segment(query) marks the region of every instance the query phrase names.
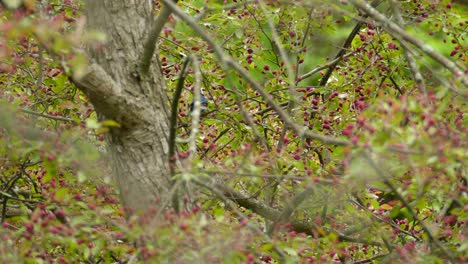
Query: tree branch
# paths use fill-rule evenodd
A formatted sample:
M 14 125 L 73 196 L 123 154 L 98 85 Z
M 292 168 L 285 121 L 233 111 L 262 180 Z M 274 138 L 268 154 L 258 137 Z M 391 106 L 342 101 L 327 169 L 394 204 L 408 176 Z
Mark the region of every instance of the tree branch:
M 200 181 L 195 179 L 196 180 L 193 180 L 196 184 L 212 192 L 220 198 L 225 204 L 228 208 L 233 210 L 237 215 L 239 217 L 244 221 L 247 221 L 247 226 L 252 230 L 262 236 L 268 241 L 270 241 L 274 248 L 276 252 L 277 252 L 284 262 L 284 254 L 280 247 L 277 246 L 274 241 L 263 232 L 256 226 L 248 222 L 248 218 L 241 211 L 235 207 L 231 206 L 229 202 L 230 199 L 224 195 L 224 193 L 215 188 L 211 185 Z
M 188 162 L 191 164 L 196 153 L 196 139 L 199 132 L 200 121 L 201 111 L 201 88 L 202 76 L 201 72 L 199 59 L 193 54 L 191 54 L 194 73 L 193 104 L 191 124 L 191 131 L 189 137 L 189 141 L 188 152 L 189 150 Z
M 59 116 L 48 115 L 48 114 L 41 113 L 34 111 L 26 109 L 21 109 L 21 111 L 27 114 L 29 114 L 45 118 L 60 121 L 75 123 L 76 125 L 76 121 L 70 118 L 63 117 Z
M 374 260 L 385 257 L 389 255 L 389 253 L 385 253 L 387 254 L 382 254 L 376 255 L 367 259 L 363 259 L 358 261 L 353 262 L 353 264 L 371 263 L 373 263 L 373 259 Z
M 184 62 L 182 69 L 180 73 L 174 94 L 171 106 L 170 128 L 169 141 L 169 161 L 171 173 L 171 176 L 174 176 L 175 158 L 176 146 L 175 148 L 176 143 L 177 121 L 179 101 L 183 89 L 187 71 L 188 66 L 192 58 L 187 57 Z
M 335 56 L 334 60 L 332 60 L 332 63 L 328 65 L 328 69 L 327 71 L 322 78 L 320 82 L 319 86 L 325 86 L 328 82 L 329 79 L 331 75 L 335 69 L 335 66 L 345 57 L 345 53 L 348 49 L 351 46 L 352 42 L 359 31 L 364 24 L 364 22 L 360 21 L 359 21 L 350 33 L 347 38 L 338 52 Z M 380 0 L 375 0 L 370 4 L 373 6 L 377 6 L 380 2 Z
M 419 66 L 411 53 L 409 48 L 407 44 L 402 43 L 403 50 L 410 69 L 412 73 L 414 80 L 416 81 L 417 87 L 423 94 L 426 94 L 426 90 L 423 77 L 420 71 Z M 399 25 L 402 26 L 404 25 L 404 21 L 399 7 L 399 3 L 398 3 L 394 0 L 392 0 L 392 6 L 393 12 L 396 18 Z M 391 79 L 392 81 L 393 83 L 393 79 Z
M 275 221 L 281 217 L 281 212 L 270 207 L 254 199 L 251 199 L 225 185 L 221 184 L 215 184 L 215 188 L 223 193 L 223 196 L 234 202 L 239 205 L 258 214 L 263 217 L 271 221 Z M 373 241 L 369 241 L 364 239 L 354 238 L 344 235 L 335 231 L 326 231 L 322 228 L 318 228 L 313 222 L 305 220 L 304 221 L 294 220 L 288 219 L 287 221 L 283 221 L 283 223 L 288 222 L 294 231 L 307 234 L 314 237 L 321 236 L 326 236 L 331 233 L 335 233 L 340 241 L 348 242 L 359 243 L 377 246 L 382 246 L 383 244 L 379 242 Z
M 335 65 L 344 58 L 346 58 L 354 54 L 354 52 L 350 52 L 337 57 L 323 65 L 319 66 L 300 76 L 300 77 L 297 78 L 302 81 L 303 80 L 321 71 L 321 70 L 334 68 Z
M 114 81 L 101 66 L 95 63 L 91 63 L 87 68 L 85 73 L 81 76 L 72 76 L 73 81 L 81 90 L 87 94 L 93 94 L 89 97 L 94 97 L 103 99 L 107 99 L 108 97 L 112 97 L 119 94 L 120 89 Z
M 456 78 L 460 78 L 462 83 L 466 86 L 468 86 L 468 79 L 464 73 L 466 70 L 449 59 L 437 52 L 431 47 L 425 43 L 421 40 L 410 35 L 403 29 L 386 17 L 373 7 L 365 1 L 357 0 L 350 0 L 351 3 L 356 7 L 365 12 L 373 19 L 381 24 L 381 26 L 387 30 L 387 32 L 402 42 L 406 42 L 410 43 L 420 49 L 430 57 L 442 65 L 449 70 L 454 74 Z
M 187 71 L 191 58 L 186 56 L 183 67 L 180 73 L 176 87 L 171 105 L 170 128 L 168 145 L 169 143 L 169 156 L 168 154 L 169 162 L 169 166 L 172 184 L 173 188 L 177 187 L 176 186 L 177 182 L 174 178 L 175 174 L 175 162 L 177 158 L 175 155 L 176 151 L 176 145 L 177 123 L 178 111 L 179 101 L 183 89 Z M 172 196 L 172 203 L 174 208 L 178 213 L 179 209 L 179 193 L 177 189 L 174 189 L 174 193 Z
M 269 17 L 268 12 L 264 3 L 262 0 L 258 0 L 258 4 L 263 12 L 267 22 L 269 28 L 272 35 L 273 41 L 276 45 L 286 68 L 288 83 L 288 89 L 290 94 L 289 103 L 289 110 L 291 110 L 298 102 L 299 97 L 297 92 L 294 88 L 295 83 L 294 74 L 293 68 L 288 55 L 284 48 L 278 33 L 274 24 L 271 18 Z M 285 128 L 286 130 L 286 125 Z
M 121 122 L 126 116 L 127 121 L 135 122 L 138 115 L 134 113 L 129 112 L 129 109 L 134 109 L 127 107 L 126 101 L 121 98 L 121 89 L 108 73 L 99 65 L 95 63 L 91 63 L 87 68 L 85 72 L 82 76 L 72 76 L 71 78 L 78 88 L 86 94 L 96 108 L 98 108 L 100 113 L 104 114 L 108 118 L 116 120 L 117 122 Z
M 143 54 L 141 60 L 140 70 L 142 75 L 146 75 L 148 72 L 151 64 L 152 58 L 156 49 L 157 41 L 162 30 L 165 24 L 169 18 L 172 12 L 171 9 L 164 6 L 161 10 L 160 13 L 151 26 L 152 26 L 151 30 L 145 43 L 144 48 Z M 174 3 L 177 3 L 178 0 L 173 0 Z

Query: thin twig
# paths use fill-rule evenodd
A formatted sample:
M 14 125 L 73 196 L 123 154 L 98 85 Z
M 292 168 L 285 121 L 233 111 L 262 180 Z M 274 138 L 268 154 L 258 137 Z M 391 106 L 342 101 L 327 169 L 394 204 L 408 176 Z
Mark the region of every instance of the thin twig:
M 358 33 L 361 28 L 364 24 L 364 22 L 360 21 L 359 21 L 350 33 L 338 52 L 335 56 L 333 63 L 330 64 L 327 71 L 322 78 L 320 82 L 319 86 L 325 86 L 328 82 L 328 81 L 336 66 L 344 57 L 346 52 L 351 45 L 355 37 Z M 377 6 L 380 2 L 380 0 L 375 0 L 370 4 L 373 6 Z
M 281 57 L 287 72 L 288 85 L 288 89 L 290 94 L 289 103 L 291 110 L 297 104 L 298 94 L 294 87 L 295 84 L 293 68 L 288 56 L 284 48 L 280 38 L 276 30 L 276 28 L 272 21 L 267 14 L 268 13 L 265 5 L 262 0 L 259 0 L 258 3 L 261 9 L 264 14 L 272 36 L 274 42 L 279 51 Z
M 287 221 L 291 216 L 298 206 L 306 199 L 315 192 L 313 187 L 307 187 L 301 192 L 294 196 L 285 206 L 279 217 L 275 223 L 287 222 Z
M 73 119 L 59 116 L 55 116 L 42 113 L 41 113 L 26 109 L 21 109 L 21 113 L 22 112 L 33 115 L 49 119 L 60 121 L 70 122 L 76 124 L 78 123 L 74 120 Z
M 177 122 L 179 101 L 183 89 L 187 71 L 191 58 L 187 57 L 184 62 L 184 64 L 180 73 L 177 85 L 174 94 L 171 106 L 170 127 L 169 142 L 169 165 L 172 185 L 175 186 L 177 181 L 174 179 L 175 173 L 175 164 L 176 156 L 175 158 L 176 144 Z M 176 211 L 179 211 L 179 201 L 178 192 L 176 189 L 172 198 L 173 205 Z
M 6 198 L 13 200 L 14 200 L 27 203 L 40 203 L 40 201 L 25 199 L 23 199 L 15 197 L 8 193 L 0 190 L 0 194 L 4 197 L 4 200 L 8 200 Z
M 410 43 L 420 49 L 430 57 L 449 70 L 454 74 L 456 78 L 460 78 L 461 82 L 466 86 L 468 86 L 468 77 L 463 73 L 467 71 L 463 67 L 458 65 L 449 59 L 437 52 L 430 46 L 423 41 L 413 36 L 409 35 L 406 31 L 386 17 L 373 7 L 365 1 L 350 0 L 350 2 L 358 8 L 365 12 L 373 19 L 381 24 L 381 26 L 387 30 L 387 32 L 393 36 L 401 42 L 406 42 Z
M 374 260 L 385 257 L 389 255 L 389 253 L 384 254 L 376 255 L 370 258 L 357 261 L 353 262 L 353 264 L 355 264 L 370 263 Z
M 300 76 L 298 79 L 302 81 L 303 80 L 314 75 L 322 70 L 333 67 L 331 66 L 333 65 L 337 65 L 335 64 L 339 62 L 344 58 L 346 58 L 355 54 L 355 52 L 349 52 L 343 55 L 344 56 L 337 57 L 323 65 L 319 66 L 318 66 L 310 71 Z
M 182 69 L 180 73 L 176 87 L 171 105 L 170 129 L 169 138 L 169 160 L 171 175 L 174 176 L 174 166 L 176 143 L 177 121 L 179 101 L 183 89 L 187 71 L 191 58 L 187 57 L 184 62 Z
M 212 192 L 220 198 L 225 204 L 225 205 L 230 207 L 236 214 L 238 216 L 244 221 L 247 221 L 247 226 L 252 230 L 260 235 L 269 241 L 273 246 L 275 250 L 282 259 L 284 263 L 285 258 L 285 254 L 286 253 L 282 252 L 281 248 L 277 246 L 275 242 L 273 241 L 263 232 L 256 226 L 248 222 L 248 219 L 241 211 L 234 207 L 230 206 L 229 200 L 233 200 L 231 199 L 225 195 L 225 193 L 216 188 L 214 188 L 210 185 L 204 183 L 198 180 L 194 180 L 195 183 L 200 186 Z
M 191 132 L 189 138 L 189 145 L 188 149 L 189 151 L 188 162 L 192 162 L 196 152 L 196 141 L 199 130 L 201 111 L 201 85 L 202 79 L 199 59 L 195 55 L 191 54 L 194 71 L 194 79 L 195 79 L 193 91 L 193 110 L 191 114 L 192 115 L 191 126 Z
M 153 56 L 156 49 L 156 44 L 159 36 L 162 30 L 164 25 L 169 18 L 172 12 L 171 9 L 164 6 L 160 12 L 160 13 L 153 23 L 147 39 L 145 43 L 144 48 L 143 54 L 141 60 L 140 70 L 142 75 L 146 75 L 149 71 Z M 178 0 L 172 0 L 176 3 Z
M 402 44 L 402 45 L 404 53 L 410 69 L 412 73 L 413 77 L 416 82 L 417 87 L 423 94 L 427 93 L 423 77 L 420 71 L 419 66 L 410 51 L 408 45 Z M 392 4 L 391 4 L 393 11 L 394 14 L 400 27 L 403 27 L 405 24 L 400 11 L 399 4 L 396 0 L 392 0 Z
M 209 143 L 213 144 L 216 143 L 219 139 L 223 137 L 227 132 L 229 132 L 230 129 L 231 131 L 231 127 L 229 127 L 220 132 L 214 140 Z M 200 160 L 203 160 L 205 156 L 206 156 L 210 149 L 209 147 L 208 149 L 206 149 L 203 153 L 200 158 Z
M 352 202 L 357 206 L 364 210 L 368 212 L 376 219 L 380 222 L 386 223 L 394 228 L 399 230 L 399 232 L 404 233 L 404 234 L 412 237 L 418 241 L 422 241 L 420 240 L 422 239 L 412 233 L 400 228 L 400 226 L 396 225 L 396 224 L 386 220 L 371 212 L 369 209 L 358 202 L 354 200 Z
M 44 62 L 43 57 L 44 49 L 42 45 L 38 45 L 38 50 L 39 60 L 38 65 L 39 63 L 39 68 L 38 73 L 36 85 L 36 86 L 39 91 L 41 87 L 43 82 L 43 74 Z

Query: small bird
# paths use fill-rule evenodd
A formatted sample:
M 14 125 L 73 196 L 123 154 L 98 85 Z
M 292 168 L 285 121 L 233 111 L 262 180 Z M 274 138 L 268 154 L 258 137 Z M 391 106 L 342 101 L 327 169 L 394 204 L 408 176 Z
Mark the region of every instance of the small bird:
M 208 109 L 208 99 L 202 94 L 200 94 L 200 103 L 201 105 L 200 110 L 202 114 Z M 189 113 L 191 114 L 193 112 L 194 108 L 194 100 L 193 100 L 190 105 L 190 109 Z

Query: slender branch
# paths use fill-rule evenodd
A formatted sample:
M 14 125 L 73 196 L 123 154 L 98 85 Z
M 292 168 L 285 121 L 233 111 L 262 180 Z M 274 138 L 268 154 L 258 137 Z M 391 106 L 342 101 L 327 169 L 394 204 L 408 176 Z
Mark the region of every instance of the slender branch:
M 364 24 L 363 22 L 358 22 L 350 33 L 342 46 L 339 50 L 335 57 L 332 61 L 327 67 L 328 69 L 320 81 L 319 86 L 325 86 L 328 82 L 328 81 L 336 67 L 336 66 L 343 58 L 345 54 L 345 53 L 351 45 L 352 42 L 359 31 Z
M 191 125 L 191 132 L 189 138 L 189 145 L 188 149 L 189 151 L 188 162 L 191 163 L 196 152 L 196 139 L 199 132 L 200 119 L 201 113 L 201 85 L 202 79 L 199 59 L 195 55 L 191 54 L 192 59 L 194 71 L 194 87 L 193 96 L 194 94 L 193 103 L 193 107 Z
M 195 179 L 196 180 L 193 180 L 196 184 L 212 192 L 222 200 L 225 204 L 227 206 L 231 209 L 244 221 L 248 221 L 248 219 L 241 211 L 234 207 L 230 206 L 229 200 L 233 200 L 226 196 L 224 192 L 220 191 L 209 184 L 207 184 Z M 252 230 L 262 236 L 266 239 L 271 242 L 271 243 L 274 247 L 275 251 L 277 252 L 284 262 L 284 256 L 285 256 L 280 247 L 277 246 L 276 243 L 256 226 L 247 222 L 247 226 Z
M 7 199 L 6 198 L 18 201 L 30 203 L 40 203 L 40 201 L 25 199 L 23 199 L 15 197 L 8 193 L 0 190 L 0 196 L 1 194 L 4 198 L 5 202 L 5 204 Z
M 313 21 L 312 16 L 312 12 L 313 12 L 315 8 L 310 8 L 307 14 L 307 25 L 306 29 L 302 38 L 301 44 L 301 48 L 304 48 L 305 46 L 306 41 L 310 31 L 312 22 Z M 297 84 L 303 79 L 299 78 L 298 78 L 300 62 L 299 64 L 300 57 L 299 54 L 297 54 L 296 59 L 296 66 L 294 80 L 295 78 L 295 84 L 297 87 Z
M 43 81 L 43 77 L 44 77 L 43 73 L 44 65 L 44 60 L 43 56 L 44 50 L 42 45 L 38 45 L 38 56 L 39 54 L 38 62 L 39 66 L 37 79 L 36 86 L 38 90 L 41 88 Z
M 293 197 L 288 203 L 285 207 L 283 211 L 280 216 L 279 221 L 287 221 L 290 217 L 296 208 L 308 197 L 314 193 L 314 189 L 311 187 L 307 187 L 309 188 L 306 188 L 301 192 Z
M 294 88 L 295 82 L 294 77 L 294 73 L 292 65 L 286 52 L 284 48 L 280 38 L 273 23 L 273 22 L 267 14 L 268 14 L 266 7 L 263 1 L 259 0 L 258 3 L 261 9 L 264 14 L 267 21 L 268 26 L 272 35 L 273 40 L 277 47 L 286 68 L 287 74 L 287 79 L 289 79 L 288 84 L 288 88 L 290 95 L 289 101 L 291 110 L 297 102 L 298 97 L 298 93 Z
M 143 54 L 141 60 L 141 71 L 142 75 L 147 75 L 151 64 L 152 58 L 156 49 L 156 44 L 159 36 L 162 30 L 164 25 L 169 18 L 172 12 L 171 9 L 164 6 L 161 10 L 160 13 L 153 23 L 147 39 L 145 43 L 144 48 Z M 172 0 L 176 3 L 178 0 Z
M 373 263 L 373 259 L 374 260 L 385 257 L 389 255 L 389 253 L 385 253 L 387 254 L 382 254 L 376 255 L 372 257 L 367 259 L 363 259 L 358 261 L 353 262 L 353 264 L 371 263 Z
M 402 43 L 403 50 L 410 69 L 414 79 L 416 82 L 417 87 L 423 94 L 427 93 L 423 77 L 420 71 L 419 66 L 411 53 L 409 48 L 407 44 Z M 392 5 L 393 12 L 395 16 L 400 27 L 401 27 L 405 24 L 399 7 L 399 3 L 396 2 L 398 1 L 392 0 Z M 393 83 L 393 79 L 391 79 L 392 81 Z
M 369 212 L 370 215 L 378 221 L 384 223 L 385 223 L 393 227 L 394 228 L 400 230 L 398 231 L 405 234 L 405 235 L 413 237 L 415 240 L 420 241 L 421 241 L 421 238 L 401 228 L 396 224 L 386 220 L 380 217 L 372 212 L 366 207 L 362 205 L 359 201 L 353 200 L 352 203 L 359 207 L 363 210 Z
M 171 175 L 174 176 L 174 171 L 175 163 L 174 165 L 175 155 L 176 135 L 177 125 L 177 121 L 179 101 L 183 89 L 187 71 L 191 58 L 187 57 L 184 62 L 182 69 L 180 73 L 176 87 L 171 105 L 170 129 L 169 138 L 169 160 Z
M 162 40 L 167 42 L 183 50 L 189 54 L 190 52 L 187 48 L 172 40 L 162 36 L 159 36 L 160 40 L 161 38 Z M 179 55 L 186 56 L 188 55 L 181 53 L 183 52 L 179 52 Z M 160 49 L 162 49 L 161 46 Z
M 74 123 L 76 124 L 76 121 L 70 118 L 63 117 L 59 116 L 48 115 L 48 114 L 41 113 L 34 111 L 26 109 L 21 109 L 21 112 L 25 112 L 24 113 L 33 115 L 49 119 L 60 121 L 62 121 Z
M 250 199 L 246 196 L 227 186 L 222 184 L 216 184 L 215 187 L 222 192 L 224 196 L 237 204 L 258 214 L 263 217 L 273 221 L 277 220 L 281 216 L 281 212 L 270 207 L 254 199 Z M 373 241 L 369 241 L 364 239 L 354 238 L 344 235 L 334 231 L 326 231 L 321 228 L 320 232 L 316 225 L 316 224 L 311 221 L 303 220 L 305 221 L 294 220 L 288 219 L 287 223 L 288 222 L 293 229 L 297 232 L 304 233 L 315 237 L 317 236 L 326 236 L 331 233 L 335 233 L 340 241 L 358 243 L 368 244 L 369 245 L 382 246 L 383 244 L 379 242 Z
M 386 17 L 373 7 L 365 1 L 357 0 L 349 0 L 353 5 L 367 13 L 370 17 L 381 24 L 387 31 L 389 33 L 396 38 L 401 42 L 406 42 L 410 43 L 420 49 L 430 57 L 449 70 L 454 74 L 456 78 L 460 78 L 462 83 L 466 86 L 468 86 L 468 77 L 463 73 L 467 71 L 463 67 L 458 65 L 449 59 L 437 52 L 430 46 L 421 40 L 413 36 L 409 35 L 406 31 Z
M 323 65 L 319 66 L 304 74 L 299 77 L 298 79 L 302 81 L 303 80 L 321 71 L 322 70 L 327 69 L 334 68 L 334 66 L 344 58 L 346 58 L 354 54 L 356 52 L 349 52 L 339 57 L 336 57 L 332 60 Z
M 251 129 L 252 127 L 252 133 L 255 135 L 256 139 L 260 141 L 265 147 L 267 150 L 269 147 L 268 142 L 261 134 L 258 130 L 256 126 L 254 121 L 242 103 L 238 89 L 233 90 L 233 91 L 235 102 L 238 107 L 242 117 L 244 121 L 248 124 Z M 234 83 L 233 85 L 232 79 L 228 76 L 227 80 L 229 84 L 233 87 Z
M 237 172 L 224 171 L 210 170 L 206 170 L 202 172 L 210 175 L 229 175 L 241 177 L 248 177 L 269 178 L 274 178 L 280 180 L 291 180 L 302 181 L 307 180 L 303 177 L 288 175 L 264 174 L 249 173 Z M 327 179 L 319 179 L 316 181 L 315 179 L 314 182 L 315 184 L 326 185 L 326 186 L 337 185 L 336 181 Z
M 2 225 L 5 221 L 7 209 L 7 206 L 8 198 L 4 196 L 3 199 L 2 206 L 1 219 Z
M 320 82 L 319 86 L 325 86 L 328 82 L 328 81 L 336 66 L 344 57 L 346 52 L 351 45 L 355 37 L 358 33 L 361 28 L 364 24 L 364 22 L 360 21 L 359 21 L 350 33 L 340 49 L 332 62 L 328 67 L 327 71 L 322 78 Z M 373 6 L 377 6 L 380 2 L 380 0 L 375 0 L 370 4 Z
M 172 185 L 174 189 L 172 197 L 172 203 L 174 208 L 178 213 L 179 209 L 179 194 L 177 189 L 178 183 L 174 178 L 175 174 L 175 163 L 176 159 L 175 155 L 176 147 L 177 120 L 179 101 L 183 89 L 187 71 L 191 58 L 187 56 L 179 76 L 178 82 L 176 87 L 171 105 L 170 127 L 169 142 L 168 141 L 169 147 L 169 165 L 171 177 Z
M 211 142 L 212 144 L 215 143 L 221 138 L 228 132 L 233 128 L 231 127 L 229 127 L 225 129 L 218 134 L 216 138 L 212 141 Z M 202 154 L 200 158 L 200 160 L 203 160 L 210 150 L 210 148 L 207 148 Z
M 389 79 L 392 83 L 394 87 L 399 93 L 401 95 L 405 94 L 404 93 L 404 92 L 396 82 L 394 78 L 392 78 L 394 77 L 390 75 L 388 78 L 389 78 Z

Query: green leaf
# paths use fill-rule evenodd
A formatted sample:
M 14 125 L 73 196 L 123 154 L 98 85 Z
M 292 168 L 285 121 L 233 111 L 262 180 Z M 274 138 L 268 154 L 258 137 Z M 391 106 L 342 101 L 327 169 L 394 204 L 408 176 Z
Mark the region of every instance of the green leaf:
M 87 180 L 87 178 L 86 174 L 82 171 L 78 171 L 77 174 L 77 176 L 78 182 L 82 183 Z
M 297 257 L 298 255 L 296 250 L 292 248 L 288 247 L 283 248 L 284 252 L 285 250 L 287 254 L 291 256 Z
M 122 126 L 119 123 L 113 120 L 105 120 L 101 122 L 102 125 L 108 127 L 116 127 L 120 128 Z
M 378 209 L 379 208 L 379 204 L 377 200 L 371 199 L 370 202 L 372 206 L 374 209 Z
M 97 129 L 101 127 L 100 123 L 97 120 L 93 119 L 88 119 L 87 118 L 86 123 L 87 128 L 92 129 Z
M 55 194 L 55 199 L 59 201 L 60 202 L 65 202 L 69 200 L 71 196 L 70 197 L 70 192 L 69 188 L 61 188 L 57 190 Z

